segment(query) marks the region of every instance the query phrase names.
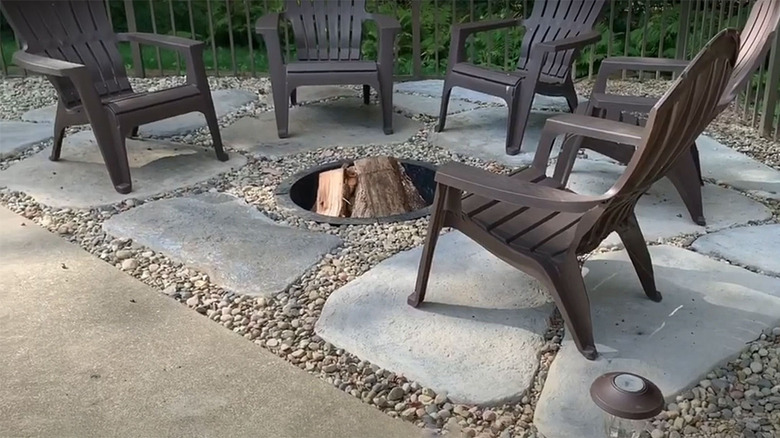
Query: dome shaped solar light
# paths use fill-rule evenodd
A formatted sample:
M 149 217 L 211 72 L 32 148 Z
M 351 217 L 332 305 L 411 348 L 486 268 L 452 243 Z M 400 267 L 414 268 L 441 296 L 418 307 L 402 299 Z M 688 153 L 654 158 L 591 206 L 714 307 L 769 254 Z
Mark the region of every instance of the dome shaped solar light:
M 607 438 L 640 438 L 649 437 L 649 419 L 660 413 L 664 405 L 663 395 L 656 385 L 643 377 L 628 372 L 611 372 L 598 377 L 591 386 L 590 393 L 593 400 L 605 413 L 605 429 Z

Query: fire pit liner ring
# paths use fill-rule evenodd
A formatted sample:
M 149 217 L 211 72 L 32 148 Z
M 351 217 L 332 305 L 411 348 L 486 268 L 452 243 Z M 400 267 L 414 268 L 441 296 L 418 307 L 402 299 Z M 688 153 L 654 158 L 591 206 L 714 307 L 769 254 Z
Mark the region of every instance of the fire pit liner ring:
M 365 218 L 353 218 L 329 216 L 319 214 L 309 210 L 314 204 L 316 197 L 318 174 L 350 164 L 355 161 L 351 159 L 345 159 L 316 166 L 297 173 L 281 182 L 277 187 L 274 193 L 279 207 L 294 214 L 301 219 L 323 223 L 338 225 L 360 225 L 380 223 L 390 223 L 416 219 L 429 215 L 435 189 L 435 183 L 434 178 L 437 167 L 431 163 L 405 159 L 397 159 L 404 168 L 428 206 L 410 212 L 389 216 Z

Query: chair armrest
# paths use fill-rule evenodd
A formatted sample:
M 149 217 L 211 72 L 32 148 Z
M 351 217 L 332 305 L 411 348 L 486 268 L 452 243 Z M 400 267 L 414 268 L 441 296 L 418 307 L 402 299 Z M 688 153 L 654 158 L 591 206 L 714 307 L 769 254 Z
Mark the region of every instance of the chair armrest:
M 523 22 L 523 18 L 512 18 L 510 19 L 495 20 L 453 24 L 451 28 L 451 36 L 449 62 L 450 68 L 456 63 L 466 61 L 465 47 L 467 37 L 472 34 L 478 32 L 494 30 L 504 28 L 521 26 Z
M 128 42 L 133 42 L 141 44 L 145 44 L 178 51 L 188 53 L 194 48 L 205 45 L 204 42 L 175 36 L 136 32 L 129 32 L 127 33 L 118 33 L 117 37 L 119 41 Z
M 435 178 L 436 182 L 466 192 L 516 205 L 561 212 L 583 213 L 609 198 L 602 196 L 597 197 L 582 195 L 564 190 L 513 179 L 503 175 L 496 174 L 474 167 L 455 162 L 451 162 L 439 168 Z
M 594 139 L 635 146 L 639 146 L 643 140 L 645 128 L 627 123 L 596 117 L 574 114 L 564 114 L 552 117 L 546 120 L 543 131 L 553 132 L 556 136 L 565 134 L 585 136 Z
M 401 30 L 401 26 L 399 21 L 395 18 L 387 15 L 379 14 L 371 14 L 369 18 L 375 22 L 380 32 L 385 31 L 394 31 L 395 34 Z
M 664 58 L 640 57 L 609 57 L 602 61 L 592 92 L 595 93 L 605 93 L 607 81 L 610 75 L 618 71 L 629 70 L 641 70 L 671 72 L 682 72 L 688 65 L 690 61 Z
M 595 30 L 572 37 L 560 39 L 539 43 L 531 50 L 541 50 L 547 52 L 552 52 L 563 51 L 573 49 L 580 49 L 590 44 L 597 43 L 601 38 L 601 33 Z
M 256 33 L 261 34 L 264 36 L 268 33 L 273 32 L 278 32 L 279 28 L 279 23 L 284 13 L 269 13 L 257 19 L 255 26 Z
M 368 17 L 375 22 L 377 26 L 379 35 L 378 42 L 378 57 L 377 61 L 380 66 L 380 73 L 385 74 L 392 74 L 394 59 L 394 49 L 395 39 L 401 29 L 400 22 L 393 17 L 387 15 L 377 14 L 372 14 Z M 381 69 L 382 65 L 389 66 L 387 69 Z M 384 80 L 392 80 L 392 78 L 387 78 Z
M 13 59 L 14 63 L 23 68 L 39 74 L 61 77 L 70 77 L 81 74 L 88 74 L 88 70 L 84 65 L 47 57 L 33 54 L 23 51 L 18 51 L 13 54 Z

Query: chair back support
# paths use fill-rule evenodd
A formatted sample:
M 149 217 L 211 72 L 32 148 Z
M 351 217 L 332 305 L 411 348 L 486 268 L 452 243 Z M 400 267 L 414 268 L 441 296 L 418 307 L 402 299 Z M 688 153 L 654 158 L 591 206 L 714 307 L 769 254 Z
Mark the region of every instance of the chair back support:
M 764 61 L 780 24 L 780 0 L 757 0 L 752 9 L 740 36 L 741 44 L 736 66 L 729 83 L 721 100 L 720 107 L 724 108 L 733 102 L 741 91 L 745 88 L 753 73 Z
M 738 31 L 728 28 L 715 36 L 690 64 L 673 85 L 651 110 L 646 124 L 642 143 L 632 157 L 625 171 L 608 193 L 612 197 L 580 245 L 585 250 L 594 248 L 630 214 L 639 197 L 654 183 L 665 175 L 681 154 L 689 151 L 691 145 L 711 121 L 720 98 L 730 79 L 736 63 L 739 41 Z
M 532 48 L 537 43 L 577 36 L 581 34 L 592 30 L 606 3 L 606 0 L 547 0 L 543 1 L 535 1 L 531 14 L 524 22 L 526 30 L 522 43 L 518 68 L 524 70 L 528 64 Z M 573 49 L 549 55 L 541 70 L 542 74 L 559 78 L 563 78 L 571 74 L 570 67 L 575 50 Z
M 65 1 L 59 0 L 38 1 L 20 0 L 2 0 L 0 6 L 7 20 L 23 44 L 23 50 L 29 53 L 79 64 L 85 65 L 90 72 L 99 95 L 106 96 L 132 92 L 125 67 L 117 45 L 117 40 L 108 18 L 105 2 L 78 0 Z M 70 107 L 80 104 L 80 99 L 72 83 L 67 78 L 49 77 L 65 106 Z
M 365 0 L 287 0 L 285 16 L 291 22 L 295 39 L 297 59 L 301 61 L 320 61 L 357 60 L 361 59 L 362 22 L 371 15 L 365 11 Z

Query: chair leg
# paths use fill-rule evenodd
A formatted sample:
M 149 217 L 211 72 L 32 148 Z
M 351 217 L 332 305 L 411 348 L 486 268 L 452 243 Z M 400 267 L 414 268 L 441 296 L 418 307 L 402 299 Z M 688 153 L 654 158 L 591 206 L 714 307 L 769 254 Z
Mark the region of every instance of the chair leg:
M 211 136 L 216 155 L 219 161 L 226 161 L 229 159 L 228 155 L 224 150 L 222 142 L 220 130 L 216 114 L 213 105 L 208 106 L 204 113 Z
M 289 110 L 287 93 L 281 90 L 277 93 L 275 89 L 273 93 L 274 106 L 274 110 L 278 135 L 279 138 L 288 138 L 288 124 Z M 292 93 L 289 94 L 290 98 L 292 99 Z
M 563 87 L 563 93 L 569 107 L 571 113 L 575 113 L 577 109 L 579 101 L 573 82 L 569 80 L 564 83 Z
M 571 254 L 558 261 L 554 268 L 547 269 L 547 274 L 552 283 L 554 289 L 552 293 L 554 300 L 579 351 L 587 360 L 594 360 L 597 356 L 597 352 L 594 339 L 589 299 L 576 256 Z
M 444 128 L 448 111 L 448 105 L 451 95 L 452 87 L 445 78 L 441 101 L 440 108 L 440 112 L 439 119 L 435 128 L 435 132 L 442 132 Z
M 387 135 L 393 134 L 393 90 L 392 92 L 393 84 L 391 78 L 384 78 L 379 80 L 379 97 L 381 105 L 383 121 L 383 132 Z M 370 96 L 370 86 L 367 95 L 366 90 L 366 86 L 364 85 L 363 94 L 364 98 L 364 102 L 366 102 L 367 96 Z
M 366 105 L 370 104 L 370 97 L 371 89 L 369 85 L 364 84 L 362 89 L 363 103 Z
M 59 122 L 55 119 L 53 144 L 51 152 L 49 159 L 52 161 L 59 161 L 60 158 L 62 145 L 66 128 L 66 124 Z
M 693 161 L 697 171 L 697 173 L 701 186 L 704 186 L 704 181 L 702 175 L 700 159 L 698 148 L 695 142 L 691 147 L 691 152 Z
M 561 147 L 561 151 L 558 156 L 554 172 L 553 178 L 561 184 L 561 186 L 565 187 L 572 172 L 577 156 L 578 151 L 580 150 L 584 139 L 580 136 L 570 136 L 565 138 Z
M 93 126 L 94 134 L 103 158 L 112 183 L 116 191 L 121 194 L 129 194 L 132 190 L 132 184 L 125 142 L 125 136 L 117 129 L 112 129 L 107 126 Z
M 132 128 L 130 132 L 129 137 L 138 137 L 139 130 L 139 126 L 136 126 Z
M 618 228 L 617 232 L 623 243 L 635 269 L 647 297 L 651 300 L 657 302 L 661 301 L 662 297 L 656 287 L 653 270 L 652 261 L 644 238 L 634 213 L 632 212 L 624 225 Z
M 509 155 L 517 155 L 521 150 L 524 133 L 527 123 L 530 110 L 530 102 L 523 102 L 524 96 L 515 94 L 507 103 L 509 108 L 507 122 L 506 153 Z M 532 95 L 529 99 L 533 99 Z
M 443 186 L 439 185 L 436 190 L 432 207 L 432 212 L 422 253 L 415 290 L 407 299 L 407 303 L 411 306 L 418 307 L 424 300 L 434 253 L 435 247 L 441 230 L 443 226 L 443 221 L 445 213 L 444 208 L 447 188 Z
M 696 163 L 693 152 L 696 148 L 692 148 L 690 153 L 683 153 L 672 166 L 669 170 L 666 175 L 675 187 L 686 207 L 692 220 L 697 224 L 702 226 L 706 226 L 706 220 L 703 213 L 703 204 L 701 186 L 701 178 Z

